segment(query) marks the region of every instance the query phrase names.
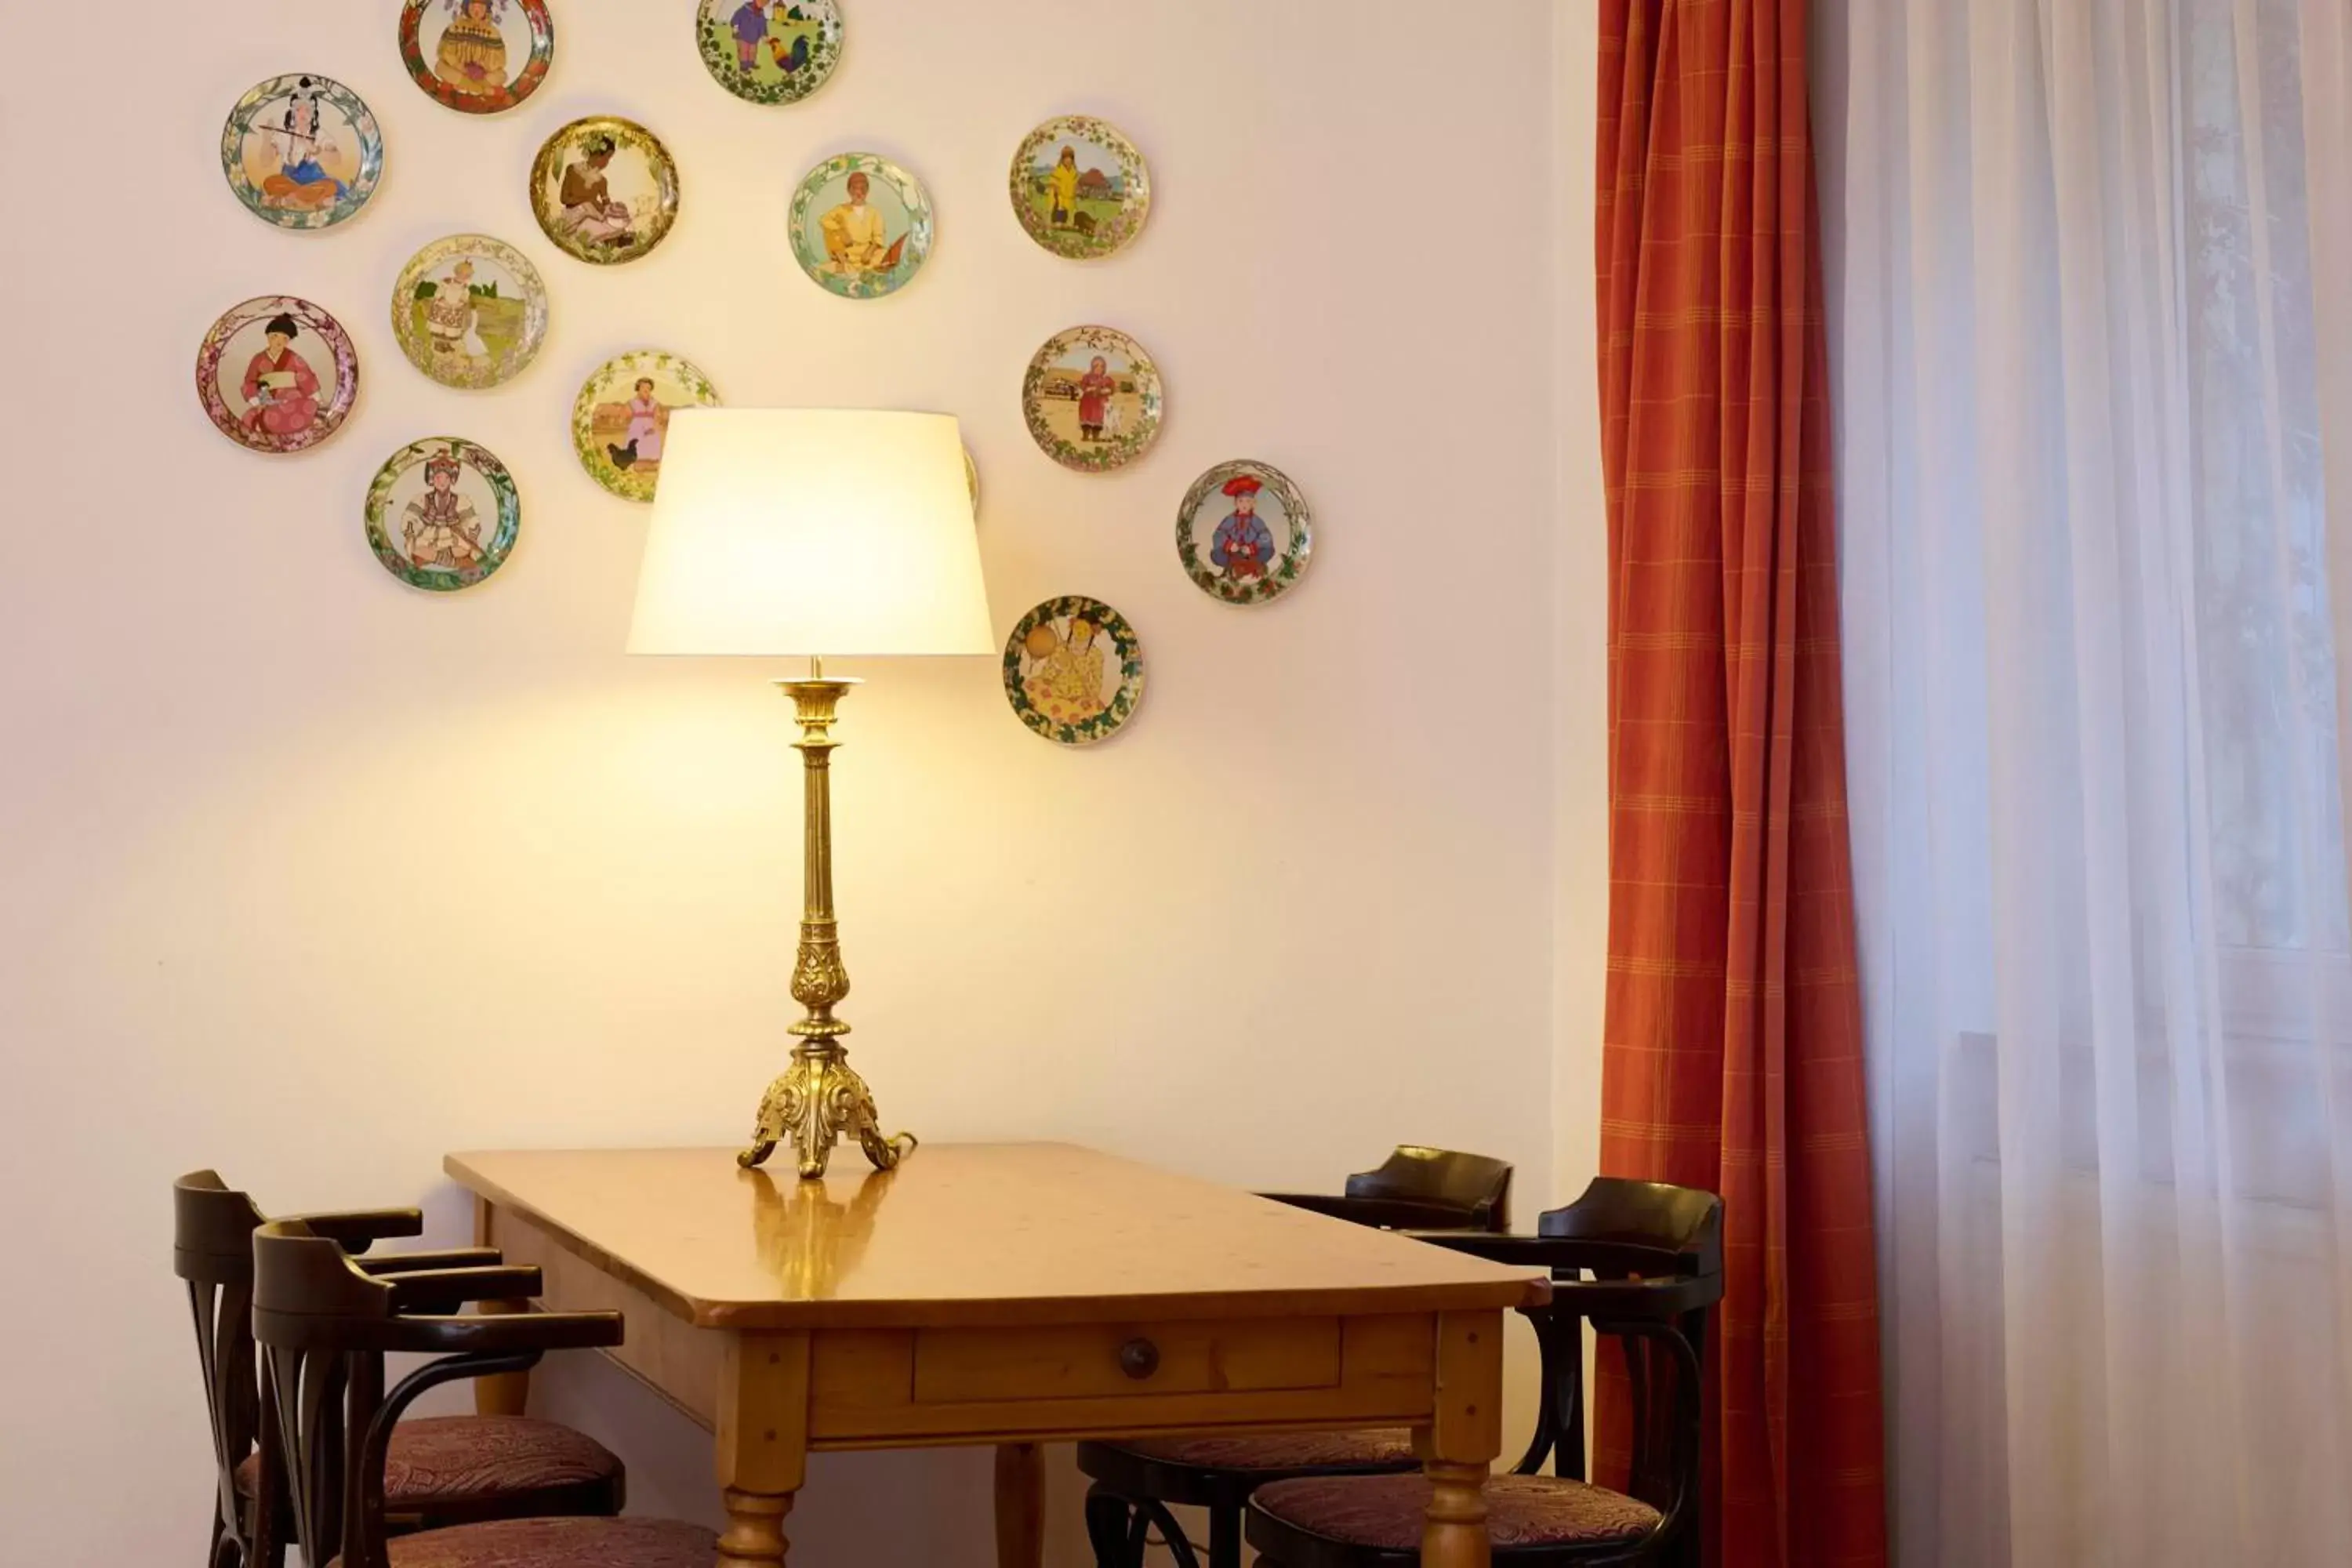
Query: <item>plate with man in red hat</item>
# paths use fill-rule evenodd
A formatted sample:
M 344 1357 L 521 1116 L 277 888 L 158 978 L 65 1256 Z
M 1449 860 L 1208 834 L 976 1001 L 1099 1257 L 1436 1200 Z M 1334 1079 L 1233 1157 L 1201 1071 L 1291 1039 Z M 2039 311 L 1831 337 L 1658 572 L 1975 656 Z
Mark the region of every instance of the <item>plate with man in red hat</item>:
M 1279 468 L 1253 459 L 1218 464 L 1193 483 L 1180 510 L 1177 530 L 1178 553 L 1188 574 L 1202 591 L 1229 604 L 1248 605 L 1268 603 L 1295 586 L 1311 560 L 1313 535 L 1310 513 L 1296 485 Z

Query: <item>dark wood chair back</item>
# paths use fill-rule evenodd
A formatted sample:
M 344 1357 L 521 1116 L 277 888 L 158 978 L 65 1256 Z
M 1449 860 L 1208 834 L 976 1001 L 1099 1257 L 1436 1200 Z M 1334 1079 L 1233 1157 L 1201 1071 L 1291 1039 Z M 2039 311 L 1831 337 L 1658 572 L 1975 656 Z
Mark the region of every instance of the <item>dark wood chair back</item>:
M 268 1406 L 273 1411 L 302 1559 L 308 1568 L 388 1568 L 383 1512 L 383 1470 L 390 1433 L 401 1415 L 425 1391 L 450 1381 L 527 1370 L 548 1350 L 618 1345 L 624 1329 L 618 1313 L 542 1313 L 506 1316 L 456 1316 L 465 1302 L 533 1298 L 541 1290 L 537 1268 L 486 1266 L 373 1275 L 309 1221 L 268 1222 L 253 1234 L 253 1333 L 261 1349 Z M 436 1356 L 386 1392 L 383 1357 L 389 1352 Z
M 197 1341 L 216 1472 L 216 1498 L 211 1561 L 222 1560 L 224 1542 L 233 1545 L 238 1563 L 254 1562 L 254 1543 L 236 1484 L 236 1470 L 257 1450 L 261 1417 L 250 1325 L 253 1281 L 252 1233 L 264 1220 L 247 1194 L 229 1188 L 216 1172 L 206 1170 L 183 1176 L 174 1184 L 174 1272 L 187 1285 Z
M 1348 1176 L 1342 1194 L 1265 1193 L 1259 1196 L 1374 1227 L 1429 1231 L 1465 1229 L 1496 1233 L 1508 1231 L 1511 1164 L 1480 1154 L 1408 1145 L 1398 1147 L 1378 1169 Z
M 1344 1185 L 1349 1197 L 1433 1204 L 1466 1211 L 1473 1227 L 1502 1233 L 1509 1228 L 1508 1200 L 1514 1167 L 1507 1162 L 1475 1153 L 1410 1145 L 1399 1146 L 1377 1170 L 1350 1175 Z

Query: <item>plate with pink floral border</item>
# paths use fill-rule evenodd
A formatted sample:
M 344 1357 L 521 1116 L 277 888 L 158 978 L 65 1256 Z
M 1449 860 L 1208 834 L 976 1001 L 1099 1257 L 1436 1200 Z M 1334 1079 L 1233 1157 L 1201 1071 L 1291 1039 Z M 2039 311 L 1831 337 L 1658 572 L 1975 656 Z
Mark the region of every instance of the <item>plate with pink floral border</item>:
M 244 301 L 223 314 L 207 333 L 198 353 L 195 374 L 197 392 L 213 424 L 230 439 L 252 450 L 271 454 L 295 453 L 320 444 L 339 430 L 352 411 L 359 387 L 357 352 L 342 324 L 322 307 L 296 296 L 263 296 Z

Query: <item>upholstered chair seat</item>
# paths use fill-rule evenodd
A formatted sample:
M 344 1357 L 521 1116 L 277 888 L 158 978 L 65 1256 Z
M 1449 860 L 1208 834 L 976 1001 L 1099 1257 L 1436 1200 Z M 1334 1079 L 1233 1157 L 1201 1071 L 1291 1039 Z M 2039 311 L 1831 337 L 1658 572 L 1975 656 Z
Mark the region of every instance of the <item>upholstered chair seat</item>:
M 1269 1483 L 1254 1493 L 1254 1508 L 1266 1519 L 1319 1541 L 1375 1552 L 1416 1552 L 1422 1541 L 1432 1487 L 1423 1475 L 1407 1474 L 1375 1478 L 1309 1478 Z M 1544 1476 L 1503 1475 L 1492 1478 L 1486 1492 L 1489 1531 L 1498 1563 L 1513 1549 L 1591 1547 L 1639 1542 L 1655 1531 L 1663 1519 L 1658 1510 L 1628 1496 L 1581 1482 Z
M 562 1424 L 520 1416 L 478 1415 L 415 1418 L 398 1423 L 390 1437 L 385 1469 L 385 1506 L 388 1516 L 422 1516 L 442 1522 L 583 1512 L 585 1501 L 602 1505 L 592 1511 L 612 1511 L 619 1507 L 625 1481 L 623 1462 L 600 1443 Z M 259 1456 L 257 1451 L 238 1468 L 236 1479 L 240 1495 L 250 1499 L 257 1483 Z
M 667 1520 L 553 1518 L 513 1520 L 455 1527 L 394 1538 L 385 1542 L 390 1568 L 709 1568 L 717 1559 L 718 1537 L 701 1527 Z M 340 1557 L 330 1568 L 341 1568 Z

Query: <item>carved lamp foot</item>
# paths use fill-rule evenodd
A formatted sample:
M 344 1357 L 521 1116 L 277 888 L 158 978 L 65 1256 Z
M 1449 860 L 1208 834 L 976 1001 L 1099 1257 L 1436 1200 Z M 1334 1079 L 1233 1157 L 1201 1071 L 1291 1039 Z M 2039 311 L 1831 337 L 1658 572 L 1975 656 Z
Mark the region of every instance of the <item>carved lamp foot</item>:
M 739 1154 L 739 1164 L 747 1169 L 762 1163 L 781 1143 L 789 1142 L 794 1150 L 799 1175 L 805 1181 L 824 1176 L 835 1145 L 852 1136 L 877 1170 L 894 1170 L 917 1142 L 909 1133 L 889 1137 L 882 1134 L 872 1093 L 861 1076 L 847 1064 L 844 1049 L 831 1040 L 806 1044 L 794 1050 L 792 1067 L 771 1085 L 762 1101 L 751 1146 Z

